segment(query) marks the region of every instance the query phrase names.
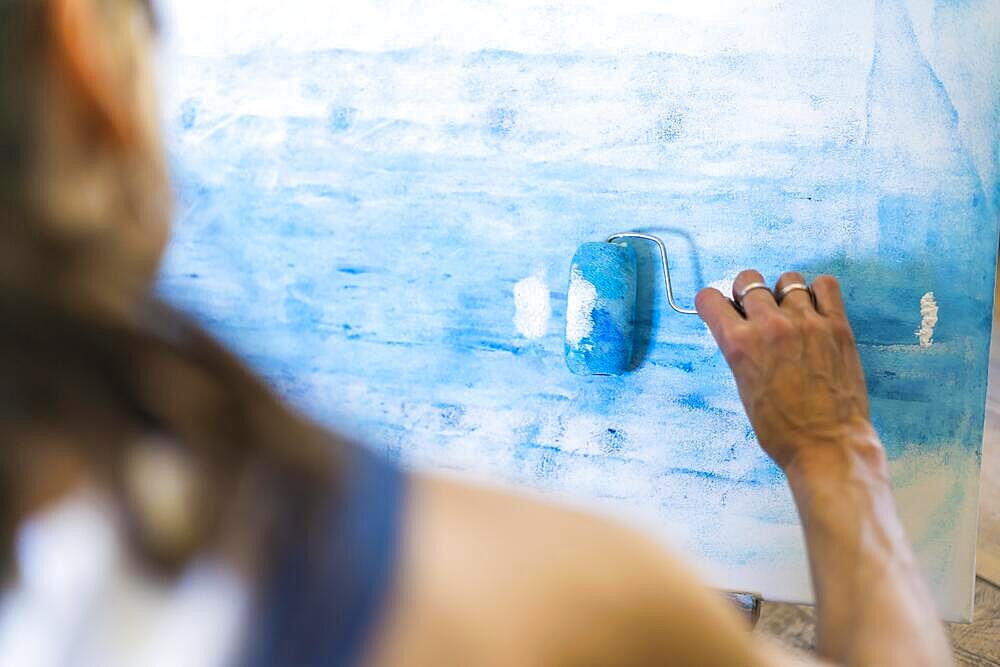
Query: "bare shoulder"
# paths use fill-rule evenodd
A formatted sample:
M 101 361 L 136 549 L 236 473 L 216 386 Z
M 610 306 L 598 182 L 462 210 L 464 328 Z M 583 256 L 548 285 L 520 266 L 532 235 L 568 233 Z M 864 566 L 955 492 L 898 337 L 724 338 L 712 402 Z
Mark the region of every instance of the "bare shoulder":
M 636 532 L 605 519 L 522 496 L 439 479 L 414 476 L 396 594 L 376 651 L 376 664 L 616 664 L 649 664 L 651 660 L 679 659 L 679 664 L 727 664 L 693 659 L 691 651 L 702 651 L 702 642 L 685 640 L 699 623 L 719 624 L 724 638 L 733 635 L 732 650 L 720 654 L 745 659 L 752 641 L 736 619 L 679 561 Z

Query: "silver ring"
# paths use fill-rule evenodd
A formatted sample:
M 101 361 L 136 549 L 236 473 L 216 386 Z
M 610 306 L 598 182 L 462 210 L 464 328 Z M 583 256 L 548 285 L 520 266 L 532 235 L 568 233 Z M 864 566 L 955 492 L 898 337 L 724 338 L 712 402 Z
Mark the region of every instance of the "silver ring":
M 812 302 L 815 306 L 815 297 L 810 287 L 802 283 L 793 283 L 786 286 L 777 294 L 776 301 L 780 305 L 786 296 L 792 292 L 801 290 L 808 293 Z
M 770 287 L 766 284 L 762 282 L 753 282 L 742 289 L 736 296 L 736 302 L 742 309 L 742 304 L 745 297 L 752 291 L 759 289 L 766 289 L 770 294 L 771 290 Z

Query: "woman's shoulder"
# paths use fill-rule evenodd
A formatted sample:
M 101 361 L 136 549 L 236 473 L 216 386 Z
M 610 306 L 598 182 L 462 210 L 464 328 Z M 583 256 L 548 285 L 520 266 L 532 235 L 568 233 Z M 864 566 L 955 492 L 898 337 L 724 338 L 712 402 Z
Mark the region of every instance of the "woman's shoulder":
M 397 584 L 374 652 L 376 664 L 645 664 L 671 643 L 671 634 L 683 635 L 686 624 L 719 618 L 727 630 L 738 627 L 734 617 L 698 585 L 688 569 L 650 540 L 616 522 L 524 496 L 431 477 L 413 476 L 410 481 Z

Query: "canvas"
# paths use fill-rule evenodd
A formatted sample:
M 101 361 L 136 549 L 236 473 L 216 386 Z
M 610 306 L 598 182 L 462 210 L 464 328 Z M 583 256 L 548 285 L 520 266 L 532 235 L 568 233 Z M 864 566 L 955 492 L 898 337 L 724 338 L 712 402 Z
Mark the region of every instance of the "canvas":
M 445 471 L 533 490 L 625 517 L 690 555 L 711 584 L 785 601 L 809 601 L 811 593 L 800 525 L 782 473 L 759 449 L 724 361 L 700 319 L 667 309 L 654 255 L 640 244 L 634 370 L 616 378 L 571 375 L 563 358 L 569 266 L 577 245 L 633 229 L 660 235 L 670 251 L 677 299 L 686 307 L 705 284 L 728 290 L 738 269 L 756 266 L 772 281 L 785 269 L 840 278 L 867 373 L 874 419 L 886 445 L 901 513 L 944 616 L 957 620 L 971 615 L 978 480 L 990 335 L 1000 182 L 999 7 L 993 0 L 724 2 L 378 0 L 211 3 L 167 0 L 165 50 L 168 141 L 180 205 L 160 289 L 238 350 L 297 406 L 414 469 Z

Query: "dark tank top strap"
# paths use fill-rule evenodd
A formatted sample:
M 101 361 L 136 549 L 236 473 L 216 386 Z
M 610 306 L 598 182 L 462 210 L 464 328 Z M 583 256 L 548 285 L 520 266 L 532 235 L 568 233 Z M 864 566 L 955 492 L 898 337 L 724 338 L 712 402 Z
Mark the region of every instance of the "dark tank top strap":
M 379 622 L 394 582 L 399 553 L 406 475 L 398 468 L 362 447 L 347 447 L 344 453 L 345 473 L 342 477 L 342 486 L 317 535 L 305 535 L 278 554 L 270 577 L 262 587 L 256 622 L 247 643 L 244 664 L 256 666 L 275 665 L 351 667 L 357 665 Z

